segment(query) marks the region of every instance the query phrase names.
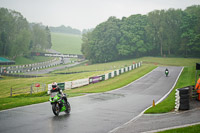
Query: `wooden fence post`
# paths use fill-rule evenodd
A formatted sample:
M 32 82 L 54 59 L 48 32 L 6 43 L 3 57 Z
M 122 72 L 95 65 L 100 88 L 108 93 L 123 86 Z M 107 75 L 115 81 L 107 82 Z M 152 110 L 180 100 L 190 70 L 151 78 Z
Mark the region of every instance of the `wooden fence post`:
M 10 96 L 12 97 L 12 88 L 11 86 Z
M 31 84 L 31 89 L 30 93 L 32 96 L 32 86 Z
M 47 90 L 46 89 L 46 84 L 43 84 L 43 91 Z

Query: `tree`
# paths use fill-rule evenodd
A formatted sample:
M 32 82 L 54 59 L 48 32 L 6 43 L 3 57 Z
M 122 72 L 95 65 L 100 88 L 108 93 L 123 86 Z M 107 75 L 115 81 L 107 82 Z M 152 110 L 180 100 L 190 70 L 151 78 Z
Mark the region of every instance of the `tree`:
M 148 16 L 148 28 L 145 28 L 149 30 L 150 31 L 146 31 L 150 34 L 153 34 L 149 36 L 151 36 L 151 42 L 152 42 L 155 47 L 156 45 L 156 49 L 160 49 L 160 56 L 163 56 L 163 47 L 165 38 L 165 34 L 164 27 L 163 27 L 165 24 L 164 15 L 165 11 L 164 10 L 158 11 L 160 10 L 156 10 L 154 11 L 149 13 Z
M 182 24 L 182 28 L 181 26 L 182 32 L 182 36 L 181 34 L 182 42 L 181 48 L 180 50 L 184 51 L 186 57 L 189 55 L 187 54 L 192 54 L 193 56 L 200 57 L 200 30 L 199 32 L 200 26 L 200 6 L 192 6 L 185 9 L 184 14 Z
M 70 34 L 76 34 L 80 35 L 81 33 L 81 31 L 77 29 L 75 29 L 69 26 L 65 27 L 66 26 L 62 25 L 58 27 L 49 27 L 50 31 L 53 32 L 63 33 Z
M 179 9 L 178 10 L 170 9 L 166 11 L 166 14 L 165 18 L 166 16 L 165 22 L 166 22 L 165 26 L 166 40 L 166 47 L 165 51 L 167 52 L 170 57 L 171 53 L 175 53 L 174 54 L 178 53 L 178 48 L 180 47 L 181 39 L 181 24 L 183 11 Z
M 49 30 L 48 27 L 44 28 L 39 24 L 32 24 L 32 38 L 31 47 L 31 51 L 37 52 L 35 51 L 41 51 L 46 49 L 51 48 L 52 45 L 51 40 L 51 35 Z
M 48 27 L 48 25 L 45 29 L 47 38 L 47 44 L 46 48 L 50 49 L 52 46 L 51 37 L 51 33 Z
M 92 59 L 92 57 L 94 53 L 91 53 L 94 51 L 91 50 L 92 42 L 91 43 L 92 39 L 91 37 L 92 31 L 90 31 L 85 33 L 82 35 L 82 42 L 83 42 L 81 46 L 81 51 L 86 58 L 87 59 Z
M 27 21 L 20 13 L 13 11 L 11 12 L 13 17 L 15 21 L 14 20 L 15 24 L 15 30 L 13 32 L 13 38 L 12 36 L 13 41 L 13 45 L 10 50 L 11 52 L 10 54 L 13 58 L 14 59 L 18 56 L 23 56 L 28 54 L 29 53 L 28 49 L 30 42 L 30 29 L 29 25 Z
M 121 35 L 119 42 L 117 46 L 118 52 L 119 55 L 124 56 L 128 56 L 126 57 L 133 56 L 138 56 L 143 55 L 148 51 L 147 49 L 147 45 L 145 37 L 145 27 L 147 24 L 147 18 L 145 15 L 141 15 L 137 14 L 139 15 L 133 15 L 127 18 L 123 18 L 122 21 L 122 23 L 120 27 Z
M 116 60 L 118 57 L 116 46 L 117 45 L 119 41 L 120 35 L 121 34 L 119 30 L 120 21 L 114 17 L 110 17 L 106 22 L 102 23 L 95 28 L 92 32 L 84 35 L 83 38 L 83 43 L 82 50 L 85 57 L 90 60 L 94 63 L 105 62 Z M 86 51 L 91 51 L 86 54 L 85 50 Z M 89 48 L 86 48 L 87 47 Z
M 0 55 L 13 57 L 11 58 L 15 59 L 18 56 L 22 56 L 27 55 L 32 51 L 41 51 L 51 47 L 52 46 L 51 41 L 51 36 L 48 27 L 44 28 L 45 27 L 38 24 L 29 24 L 27 20 L 21 15 L 21 13 L 4 8 L 0 8 Z
M 119 59 L 135 57 L 139 57 L 147 55 L 152 56 L 189 56 L 200 57 L 200 6 L 192 6 L 183 11 L 179 9 L 157 10 L 151 12 L 146 15 L 141 15 L 139 14 L 128 17 L 124 17 L 120 20 L 114 17 L 111 17 L 106 21 L 100 24 L 91 32 L 83 35 L 82 51 L 86 58 L 93 62 L 102 62 L 111 61 Z
M 9 10 L 4 8 L 0 8 L 0 33 L 1 37 L 0 44 L 1 50 L 0 54 L 4 56 L 6 56 L 10 54 L 9 50 L 13 43 L 12 44 L 13 29 L 15 29 L 14 26 L 14 17 L 13 19 L 12 15 Z

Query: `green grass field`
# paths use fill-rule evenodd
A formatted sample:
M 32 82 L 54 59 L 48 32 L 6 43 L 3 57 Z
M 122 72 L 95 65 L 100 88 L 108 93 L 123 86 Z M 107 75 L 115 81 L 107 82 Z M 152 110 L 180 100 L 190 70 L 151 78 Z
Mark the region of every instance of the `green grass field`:
M 81 51 L 81 45 L 82 41 L 81 39 L 81 35 L 63 34 L 65 33 L 55 33 L 51 32 L 52 44 L 52 48 L 50 49 L 53 49 L 64 54 L 82 54 Z
M 39 56 L 35 56 L 31 58 L 28 58 L 20 56 L 18 57 L 13 61 L 15 61 L 15 65 L 19 65 L 32 64 L 36 63 L 43 62 L 50 60 L 54 59 L 52 58 L 54 57 L 47 57 Z M 2 66 L 6 66 L 8 65 L 4 65 Z

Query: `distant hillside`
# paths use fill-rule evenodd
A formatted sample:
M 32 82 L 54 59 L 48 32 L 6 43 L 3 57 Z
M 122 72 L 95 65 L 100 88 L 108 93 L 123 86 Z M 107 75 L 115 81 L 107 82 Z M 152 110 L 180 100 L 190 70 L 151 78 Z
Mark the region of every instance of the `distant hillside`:
M 63 25 L 62 25 L 58 27 L 49 27 L 50 31 L 53 32 L 60 33 L 73 34 L 80 35 L 81 33 L 81 31 L 77 29 L 74 29 L 71 27 L 70 26 L 66 27 Z
M 81 51 L 81 45 L 82 41 L 81 39 L 81 35 L 66 34 L 64 33 L 56 33 L 52 32 L 51 34 L 52 40 L 52 45 L 51 49 L 55 50 L 64 54 L 82 54 Z

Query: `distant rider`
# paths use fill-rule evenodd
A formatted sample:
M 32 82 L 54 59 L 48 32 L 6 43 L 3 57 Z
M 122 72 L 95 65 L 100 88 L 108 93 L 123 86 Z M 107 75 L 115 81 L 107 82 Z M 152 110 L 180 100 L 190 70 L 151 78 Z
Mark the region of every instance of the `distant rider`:
M 61 98 L 64 99 L 67 104 L 67 99 L 65 94 L 63 93 L 61 88 L 58 86 L 56 82 L 53 82 L 52 84 L 52 88 L 50 92 L 52 93 L 53 92 L 59 92 L 60 95 L 61 93 Z
M 168 76 L 169 72 L 169 71 L 166 67 L 165 72 L 166 76 Z

